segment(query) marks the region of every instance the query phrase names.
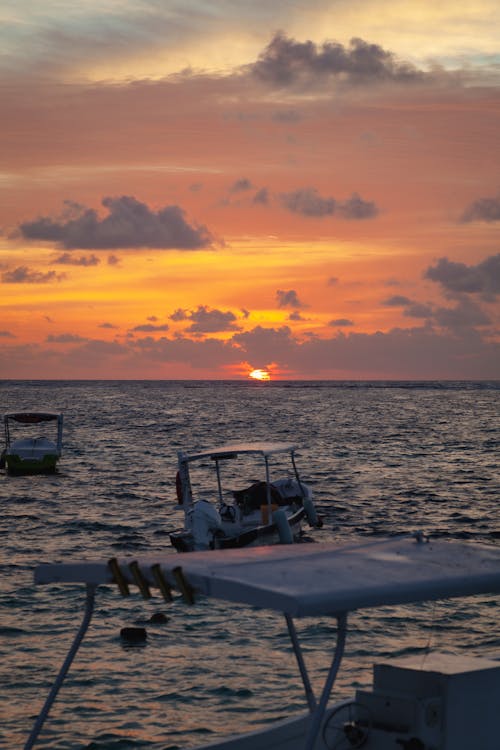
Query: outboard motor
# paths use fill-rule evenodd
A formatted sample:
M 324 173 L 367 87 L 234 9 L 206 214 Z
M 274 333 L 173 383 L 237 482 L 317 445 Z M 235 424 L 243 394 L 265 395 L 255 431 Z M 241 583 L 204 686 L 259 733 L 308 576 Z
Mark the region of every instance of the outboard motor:
M 190 514 L 191 529 L 194 540 L 194 551 L 213 549 L 213 541 L 215 532 L 220 529 L 222 524 L 220 515 L 217 509 L 207 500 L 201 499 L 194 503 L 193 508 Z

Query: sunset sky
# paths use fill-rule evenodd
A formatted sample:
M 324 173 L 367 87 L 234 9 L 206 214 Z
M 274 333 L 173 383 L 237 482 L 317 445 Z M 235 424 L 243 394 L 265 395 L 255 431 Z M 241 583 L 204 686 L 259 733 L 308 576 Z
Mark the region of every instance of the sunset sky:
M 212 0 L 87 0 L 79 4 L 58 0 L 6 0 L 0 10 L 0 68 L 2 99 L 0 123 L 0 379 L 132 378 L 159 379 L 247 378 L 253 369 L 267 373 L 273 379 L 500 379 L 500 5 L 497 0 L 375 0 Z

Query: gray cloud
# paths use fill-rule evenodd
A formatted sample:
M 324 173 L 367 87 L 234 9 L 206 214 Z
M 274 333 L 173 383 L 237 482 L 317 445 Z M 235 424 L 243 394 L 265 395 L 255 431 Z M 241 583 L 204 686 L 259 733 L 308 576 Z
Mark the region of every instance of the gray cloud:
M 276 295 L 278 306 L 280 308 L 292 307 L 293 308 L 302 308 L 307 307 L 299 299 L 297 294 L 295 290 L 277 290 Z
M 490 317 L 475 303 L 468 298 L 464 298 L 453 308 L 437 308 L 433 314 L 434 319 L 438 325 L 453 331 L 459 332 L 465 329 L 474 328 L 487 325 L 491 323 Z
M 115 198 L 109 197 L 102 199 L 102 204 L 108 211 L 108 216 L 101 219 L 95 210 L 69 203 L 65 213 L 58 221 L 48 217 L 41 217 L 35 221 L 22 223 L 19 228 L 24 239 L 52 241 L 67 249 L 102 249 L 125 248 L 196 249 L 208 246 L 213 239 L 206 227 L 188 224 L 183 210 L 177 205 L 167 206 L 157 211 L 152 210 L 145 204 L 130 196 L 123 196 Z
M 322 198 L 315 188 L 300 188 L 295 191 L 281 194 L 281 200 L 283 204 L 290 212 L 310 217 L 319 217 L 330 216 L 334 214 L 336 206 L 336 202 L 334 198 Z
M 92 253 L 90 256 L 81 256 L 78 258 L 74 257 L 71 253 L 66 252 L 54 260 L 54 263 L 59 264 L 81 266 L 86 267 L 99 265 L 100 259 Z
M 410 83 L 422 80 L 424 75 L 408 63 L 398 62 L 393 54 L 376 44 L 371 44 L 359 38 L 352 38 L 348 46 L 330 40 L 319 45 L 311 41 L 299 42 L 289 37 L 278 31 L 250 69 L 256 78 L 272 86 L 283 87 L 309 84 L 316 81 L 339 80 L 360 84 L 382 81 L 393 81 Z
M 355 192 L 350 199 L 338 203 L 337 209 L 344 219 L 358 220 L 372 218 L 378 215 L 378 209 L 374 202 L 365 201 Z
M 382 301 L 382 304 L 386 306 L 395 307 L 405 306 L 411 304 L 411 300 L 408 297 L 400 295 L 394 295 Z
M 441 284 L 447 292 L 462 294 L 480 294 L 487 300 L 494 299 L 500 292 L 500 253 L 486 259 L 475 266 L 468 266 L 464 263 L 450 261 L 445 257 L 438 260 L 436 266 L 430 267 L 424 272 L 424 277 Z
M 217 309 L 209 309 L 207 306 L 199 305 L 195 311 L 188 311 L 180 309 L 176 310 L 169 318 L 175 321 L 189 320 L 191 323 L 186 330 L 186 332 L 197 334 L 222 332 L 229 331 L 238 331 L 240 327 L 236 325 L 237 318 L 232 312 L 228 311 L 225 312 Z
M 250 180 L 246 178 L 242 178 L 237 180 L 231 185 L 230 190 L 231 193 L 245 192 L 251 190 L 253 186 Z
M 270 200 L 269 196 L 269 192 L 267 188 L 260 188 L 255 194 L 253 198 L 253 204 L 268 205 Z
M 2 275 L 2 283 L 49 283 L 55 281 L 60 281 L 66 278 L 66 274 L 58 274 L 54 271 L 49 271 L 45 273 L 36 271 L 24 266 L 20 266 L 11 271 L 5 271 Z
M 279 196 L 282 204 L 291 212 L 305 216 L 319 218 L 336 214 L 344 219 L 353 220 L 360 220 L 372 218 L 378 215 L 378 208 L 374 202 L 364 200 L 356 192 L 346 201 L 338 201 L 332 197 L 322 197 L 316 188 L 306 187 L 287 193 L 283 193 Z
M 349 327 L 354 325 L 353 321 L 349 319 L 343 318 L 337 318 L 339 319 L 334 319 L 330 321 L 329 321 L 328 325 L 334 327 Z
M 493 198 L 481 198 L 473 202 L 463 213 L 461 219 L 462 222 L 471 222 L 476 221 L 493 222 L 500 221 L 500 196 Z
M 13 335 L 10 331 L 4 330 L 0 330 L 0 338 L 16 338 L 14 334 Z
M 138 325 L 132 328 L 131 331 L 136 332 L 164 332 L 169 330 L 169 325 L 165 324 L 155 325 L 150 323 L 148 324 L 144 324 Z
M 88 342 L 90 339 L 81 336 L 69 333 L 66 333 L 57 335 L 53 334 L 49 334 L 45 340 L 49 343 L 61 343 L 65 344 L 70 343 L 70 344 L 77 343 L 81 343 Z

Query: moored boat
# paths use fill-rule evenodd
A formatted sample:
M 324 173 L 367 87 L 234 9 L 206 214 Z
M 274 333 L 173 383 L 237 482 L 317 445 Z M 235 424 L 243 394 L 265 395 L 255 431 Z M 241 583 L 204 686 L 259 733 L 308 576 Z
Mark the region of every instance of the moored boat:
M 50 474 L 56 472 L 58 462 L 62 453 L 63 414 L 55 412 L 26 412 L 9 412 L 4 415 L 5 447 L 2 452 L 0 464 L 10 475 Z M 55 425 L 56 433 L 53 438 L 33 434 L 33 428 L 50 423 Z M 18 434 L 20 429 L 24 435 Z M 25 434 L 27 429 L 30 434 Z
M 322 525 L 314 506 L 312 489 L 300 479 L 295 457 L 296 447 L 286 443 L 255 442 L 239 444 L 230 444 L 199 451 L 178 453 L 178 470 L 176 478 L 177 502 L 184 512 L 184 527 L 171 533 L 170 539 L 173 546 L 179 553 L 207 549 L 223 549 L 298 541 L 302 537 L 304 520 L 314 527 Z M 257 459 L 258 466 L 252 465 L 252 472 L 260 471 L 260 479 L 252 478 L 239 490 L 226 490 L 221 469 L 231 463 L 230 480 L 242 482 L 240 463 L 236 468 L 233 463 L 250 458 Z M 271 477 L 271 462 L 283 463 L 284 458 L 288 466 L 288 477 Z M 193 468 L 197 473 L 197 490 L 193 490 Z M 248 472 L 250 468 L 246 463 L 245 467 Z

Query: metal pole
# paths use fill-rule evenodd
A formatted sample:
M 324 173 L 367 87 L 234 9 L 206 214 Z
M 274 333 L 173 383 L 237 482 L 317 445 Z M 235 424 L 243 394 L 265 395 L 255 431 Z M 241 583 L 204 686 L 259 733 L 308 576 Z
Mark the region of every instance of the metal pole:
M 318 735 L 320 730 L 322 721 L 324 717 L 327 705 L 340 665 L 343 656 L 347 630 L 347 613 L 342 613 L 337 616 L 337 639 L 335 653 L 325 683 L 321 696 L 320 701 L 314 712 L 309 729 L 304 750 L 313 750 Z
M 310 712 L 313 713 L 317 707 L 317 703 L 309 678 L 296 630 L 295 625 L 291 616 L 285 613 L 285 616 L 289 633 L 303 682 L 306 697 Z
M 70 649 L 40 713 L 36 720 L 31 733 L 25 745 L 24 750 L 31 750 L 33 747 L 44 724 L 61 686 L 76 654 L 90 623 L 94 607 L 96 584 L 86 584 L 86 600 L 84 617 Z

